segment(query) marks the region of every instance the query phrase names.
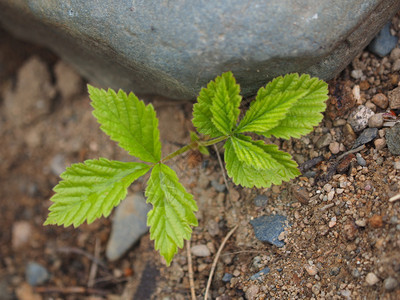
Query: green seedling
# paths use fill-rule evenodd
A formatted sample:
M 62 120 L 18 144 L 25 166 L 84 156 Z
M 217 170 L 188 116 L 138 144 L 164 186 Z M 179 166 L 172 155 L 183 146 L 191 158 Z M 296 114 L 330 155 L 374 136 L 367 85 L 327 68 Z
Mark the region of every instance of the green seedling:
M 227 72 L 209 83 L 207 87 L 202 89 L 193 108 L 193 123 L 201 137 L 192 132 L 190 144 L 162 158 L 160 137 L 156 112 L 151 104 L 146 105 L 132 93 L 128 95 L 121 90 L 117 93 L 110 89 L 106 91 L 89 85 L 88 89 L 94 110 L 93 114 L 101 125 L 101 129 L 130 154 L 144 162 L 126 162 L 114 161 L 102 158 L 71 165 L 61 176 L 61 181 L 54 189 L 55 194 L 51 199 L 52 203 L 45 225 L 53 224 L 77 227 L 85 221 L 89 224 L 102 216 L 108 217 L 112 210 L 116 206 L 126 197 L 128 187 L 138 178 L 150 172 L 145 191 L 147 202 L 152 204 L 153 208 L 148 214 L 147 224 L 150 228 L 150 238 L 155 241 L 155 249 L 159 251 L 169 265 L 178 249 L 183 247 L 184 240 L 190 239 L 193 226 L 199 225 L 194 213 L 198 208 L 192 195 L 188 193 L 179 181 L 175 171 L 165 164 L 169 160 L 191 149 L 197 149 L 206 154 L 208 146 L 224 141 L 224 156 L 227 173 L 235 184 L 250 188 L 270 187 L 272 183 L 278 185 L 301 174 L 290 154 L 280 151 L 275 144 L 267 144 L 262 140 L 256 140 L 244 134 L 249 133 L 268 138 L 272 136 L 284 139 L 297 138 L 310 132 L 322 119 L 328 92 L 327 83 L 307 75 L 290 74 L 275 79 L 259 90 L 255 99 L 250 105 L 243 118 L 239 120 L 241 98 L 240 89 L 231 72 Z

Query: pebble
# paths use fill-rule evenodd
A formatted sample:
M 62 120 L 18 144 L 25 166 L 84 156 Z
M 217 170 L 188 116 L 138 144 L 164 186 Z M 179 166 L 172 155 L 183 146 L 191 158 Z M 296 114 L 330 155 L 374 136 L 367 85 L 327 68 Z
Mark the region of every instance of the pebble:
M 287 217 L 280 215 L 265 215 L 255 219 L 250 221 L 250 222 L 254 229 L 256 238 L 263 242 L 267 242 L 278 247 L 282 247 L 286 244 L 278 238 L 280 234 L 284 231 L 287 226 Z
M 372 102 L 379 107 L 383 109 L 386 109 L 388 106 L 389 102 L 387 96 L 381 93 L 377 93 L 379 94 L 374 95 L 372 99 Z
M 378 56 L 383 57 L 387 55 L 396 47 L 398 39 L 396 36 L 391 35 L 390 28 L 391 23 L 389 22 L 384 26 L 378 34 L 372 41 L 368 46 L 368 50 L 374 54 Z
M 365 159 L 362 157 L 360 153 L 357 153 L 356 155 L 356 159 L 359 165 L 363 167 L 366 167 L 367 164 Z
M 350 114 L 348 120 L 348 122 L 351 126 L 355 132 L 359 132 L 367 127 L 369 118 L 373 115 L 374 115 L 374 112 L 370 109 L 363 105 L 358 105 Z
M 337 127 L 345 125 L 347 122 L 345 119 L 335 119 L 333 122 L 333 126 Z
M 308 204 L 308 203 L 310 199 L 309 194 L 305 188 L 304 187 L 294 186 L 291 191 L 292 192 L 292 196 L 298 201 L 303 204 Z
M 66 167 L 65 156 L 62 154 L 57 154 L 51 159 L 50 169 L 53 174 L 58 176 L 65 171 Z
M 400 59 L 396 59 L 398 60 L 395 60 L 392 66 L 392 71 L 395 72 L 399 71 L 400 69 Z
M 268 197 L 265 195 L 257 195 L 254 199 L 254 205 L 258 207 L 265 207 L 267 205 L 268 201 Z
M 218 223 L 214 220 L 212 219 L 208 221 L 206 226 L 207 228 L 207 230 L 212 237 L 214 237 L 218 235 L 220 231 Z
M 388 148 L 390 152 L 394 155 L 400 155 L 400 123 L 387 130 L 386 135 L 385 135 Z
M 378 151 L 383 149 L 386 145 L 386 140 L 383 138 L 379 138 L 381 139 L 376 139 L 374 142 L 375 149 Z
M 35 262 L 29 262 L 25 271 L 26 281 L 32 286 L 37 286 L 42 284 L 46 282 L 50 277 L 49 273 L 45 267 Z
M 16 249 L 20 248 L 28 243 L 32 235 L 32 229 L 30 223 L 26 221 L 18 221 L 13 223 L 12 230 L 12 249 Z
M 366 282 L 368 285 L 372 286 L 378 283 L 379 282 L 379 278 L 373 273 L 371 272 L 367 274 L 366 278 Z
M 314 265 L 306 265 L 305 268 L 306 272 L 311 276 L 315 276 L 318 272 L 318 270 L 316 266 Z
M 339 143 L 335 141 L 335 142 L 330 143 L 329 145 L 329 149 L 332 154 L 338 154 L 340 151 L 340 145 Z
M 354 69 L 356 70 L 352 70 L 351 73 L 351 77 L 355 79 L 360 79 L 363 75 L 363 71 L 359 69 Z
M 251 285 L 251 287 L 250 285 L 246 291 L 246 295 L 245 293 L 246 299 L 251 300 L 255 300 L 259 292 L 259 288 L 258 285 Z
M 398 60 L 396 59 L 400 59 L 400 48 L 395 48 L 391 51 L 390 55 L 390 59 L 393 61 Z
M 332 185 L 328 183 L 326 184 L 325 184 L 323 188 L 325 190 L 323 191 L 330 192 L 332 189 Z
M 391 291 L 395 290 L 398 286 L 398 281 L 393 277 L 390 276 L 384 280 L 383 285 L 385 290 L 387 291 Z
M 399 170 L 400 170 L 400 161 L 397 161 L 393 163 L 394 169 Z
M 211 253 L 209 249 L 206 245 L 202 244 L 198 245 L 196 245 L 191 247 L 191 252 L 194 256 L 199 257 L 207 257 L 211 255 Z
M 140 237 L 148 231 L 147 222 L 147 214 L 151 209 L 151 205 L 146 203 L 144 196 L 140 193 L 137 193 L 132 196 L 128 196 L 116 209 L 114 217 L 112 220 L 112 227 L 110 237 L 107 243 L 106 250 L 106 256 L 109 261 L 114 261 L 122 257 L 122 255 L 138 241 Z
M 268 274 L 270 272 L 270 268 L 268 267 L 266 267 L 264 268 L 258 272 L 254 274 L 250 277 L 250 280 L 257 280 L 261 279 L 261 276 Z
M 388 93 L 389 105 L 391 109 L 400 109 L 400 87 L 397 87 Z
M 354 143 L 352 147 L 352 149 L 354 149 L 362 145 L 366 144 L 370 142 L 376 138 L 378 134 L 378 129 L 376 128 L 367 128 L 362 132 Z
M 343 142 L 345 146 L 349 146 L 348 147 L 352 145 L 354 141 L 357 137 L 353 129 L 349 123 L 346 123 L 343 128 L 343 132 L 344 140 Z
M 333 267 L 330 271 L 330 273 L 329 271 L 330 276 L 337 276 L 340 272 L 340 267 Z
M 335 193 L 335 191 L 333 190 L 331 191 L 327 194 L 327 200 L 329 201 L 333 200 Z
M 359 219 L 355 221 L 355 224 L 360 227 L 365 227 L 367 223 L 366 219 Z
M 371 227 L 375 228 L 379 228 L 383 226 L 383 223 L 382 216 L 378 215 L 373 215 L 368 221 Z
M 352 241 L 356 238 L 357 232 L 357 228 L 353 222 L 352 221 L 348 221 L 344 226 L 343 228 L 345 236 L 348 241 Z
M 56 79 L 58 89 L 60 93 L 64 99 L 68 99 L 78 94 L 81 90 L 83 85 L 82 82 L 82 77 L 70 66 L 66 63 L 60 60 L 54 67 L 54 72 Z
M 383 119 L 383 114 L 379 113 L 370 117 L 368 121 L 368 127 L 373 128 L 381 128 L 383 125 L 384 120 Z
M 229 283 L 233 277 L 233 275 L 229 273 L 225 273 L 222 278 L 222 281 L 225 283 Z
M 224 183 L 220 184 L 218 181 L 214 180 L 212 180 L 211 183 L 212 187 L 218 192 L 221 193 L 225 192 L 226 188 L 225 184 Z
M 334 227 L 337 223 L 337 219 L 336 216 L 334 217 L 332 217 L 328 224 L 329 228 L 330 228 Z

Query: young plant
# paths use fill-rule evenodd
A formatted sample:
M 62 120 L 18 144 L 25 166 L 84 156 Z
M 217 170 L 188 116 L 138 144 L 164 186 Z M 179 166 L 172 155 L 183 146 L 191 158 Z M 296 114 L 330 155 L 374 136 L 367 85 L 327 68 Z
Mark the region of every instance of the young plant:
M 296 164 L 288 153 L 281 152 L 275 144 L 266 144 L 261 140 L 254 140 L 244 133 L 254 133 L 267 138 L 273 136 L 284 139 L 297 138 L 308 133 L 321 121 L 328 92 L 327 83 L 307 75 L 290 74 L 276 79 L 259 89 L 256 97 L 242 119 L 238 120 L 240 112 L 239 108 L 242 98 L 239 94 L 240 89 L 231 72 L 227 72 L 209 83 L 207 87 L 202 89 L 193 110 L 193 124 L 203 138 L 191 133 L 191 143 L 163 158 L 161 154 L 161 145 L 156 114 L 151 104 L 146 105 L 132 93 L 128 95 L 121 90 L 117 93 L 110 89 L 107 91 L 90 86 L 88 88 L 94 110 L 93 114 L 101 125 L 101 129 L 131 155 L 144 162 L 126 162 L 114 161 L 102 158 L 72 165 L 61 175 L 62 181 L 54 188 L 55 194 L 51 199 L 52 203 L 45 225 L 53 224 L 76 227 L 84 222 L 91 223 L 97 218 L 110 216 L 112 209 L 126 197 L 128 188 L 135 180 L 151 171 L 145 192 L 148 201 L 154 207 L 148 214 L 147 224 L 150 228 L 150 238 L 155 241 L 155 249 L 159 251 L 169 265 L 178 248 L 182 248 L 184 241 L 190 239 L 193 226 L 199 225 L 194 213 L 198 209 L 195 201 L 180 183 L 174 170 L 165 164 L 169 160 L 191 149 L 198 149 L 203 152 L 208 152 L 205 147 L 224 141 L 224 156 L 227 172 L 235 184 L 250 188 L 270 187 L 272 183 L 278 185 L 295 177 L 300 174 Z

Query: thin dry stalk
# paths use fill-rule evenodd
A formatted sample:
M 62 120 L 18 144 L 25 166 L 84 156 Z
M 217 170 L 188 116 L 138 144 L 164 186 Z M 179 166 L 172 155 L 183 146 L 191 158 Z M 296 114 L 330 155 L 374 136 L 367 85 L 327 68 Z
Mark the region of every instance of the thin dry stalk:
M 96 262 L 94 262 L 99 260 L 100 252 L 101 248 L 100 241 L 97 237 L 95 243 L 94 256 L 95 260 L 93 261 L 90 269 L 88 283 L 87 287 L 91 288 L 94 286 L 95 282 L 95 280 L 98 268 L 98 264 Z
M 227 190 L 228 192 L 228 196 L 232 206 L 233 206 L 231 195 L 229 187 L 227 180 L 227 179 L 224 166 L 221 158 L 217 147 L 215 143 L 214 145 L 214 149 L 217 155 L 217 156 L 223 177 L 224 182 Z
M 187 240 L 186 244 L 187 248 L 188 267 L 189 283 L 190 284 L 191 298 L 192 300 L 196 300 L 196 296 L 195 292 L 194 283 L 193 268 L 192 261 L 190 240 Z
M 232 229 L 230 230 L 222 242 L 213 261 L 208 280 L 205 293 L 204 300 L 208 300 L 208 295 L 212 280 L 212 278 L 214 274 L 218 260 L 223 249 L 226 243 L 230 237 L 238 227 L 238 225 L 237 225 Z

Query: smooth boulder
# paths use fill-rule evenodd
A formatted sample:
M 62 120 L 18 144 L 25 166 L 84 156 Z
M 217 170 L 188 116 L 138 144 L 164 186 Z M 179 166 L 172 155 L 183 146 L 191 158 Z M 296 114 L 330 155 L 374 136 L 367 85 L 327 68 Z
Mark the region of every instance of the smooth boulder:
M 333 78 L 365 47 L 400 8 L 400 0 L 308 0 L 300 1 L 278 0 L 258 0 L 249 2 L 237 0 L 207 1 L 184 0 L 180 1 L 165 1 L 147 0 L 119 1 L 91 0 L 87 1 L 25 0 L 0 0 L 0 24 L 19 37 L 48 47 L 74 66 L 88 79 L 104 87 L 121 88 L 140 94 L 157 94 L 176 99 L 193 99 L 208 82 L 225 71 L 232 71 L 241 85 L 244 96 L 254 95 L 259 87 L 278 75 L 292 72 L 307 73 L 325 79 Z

